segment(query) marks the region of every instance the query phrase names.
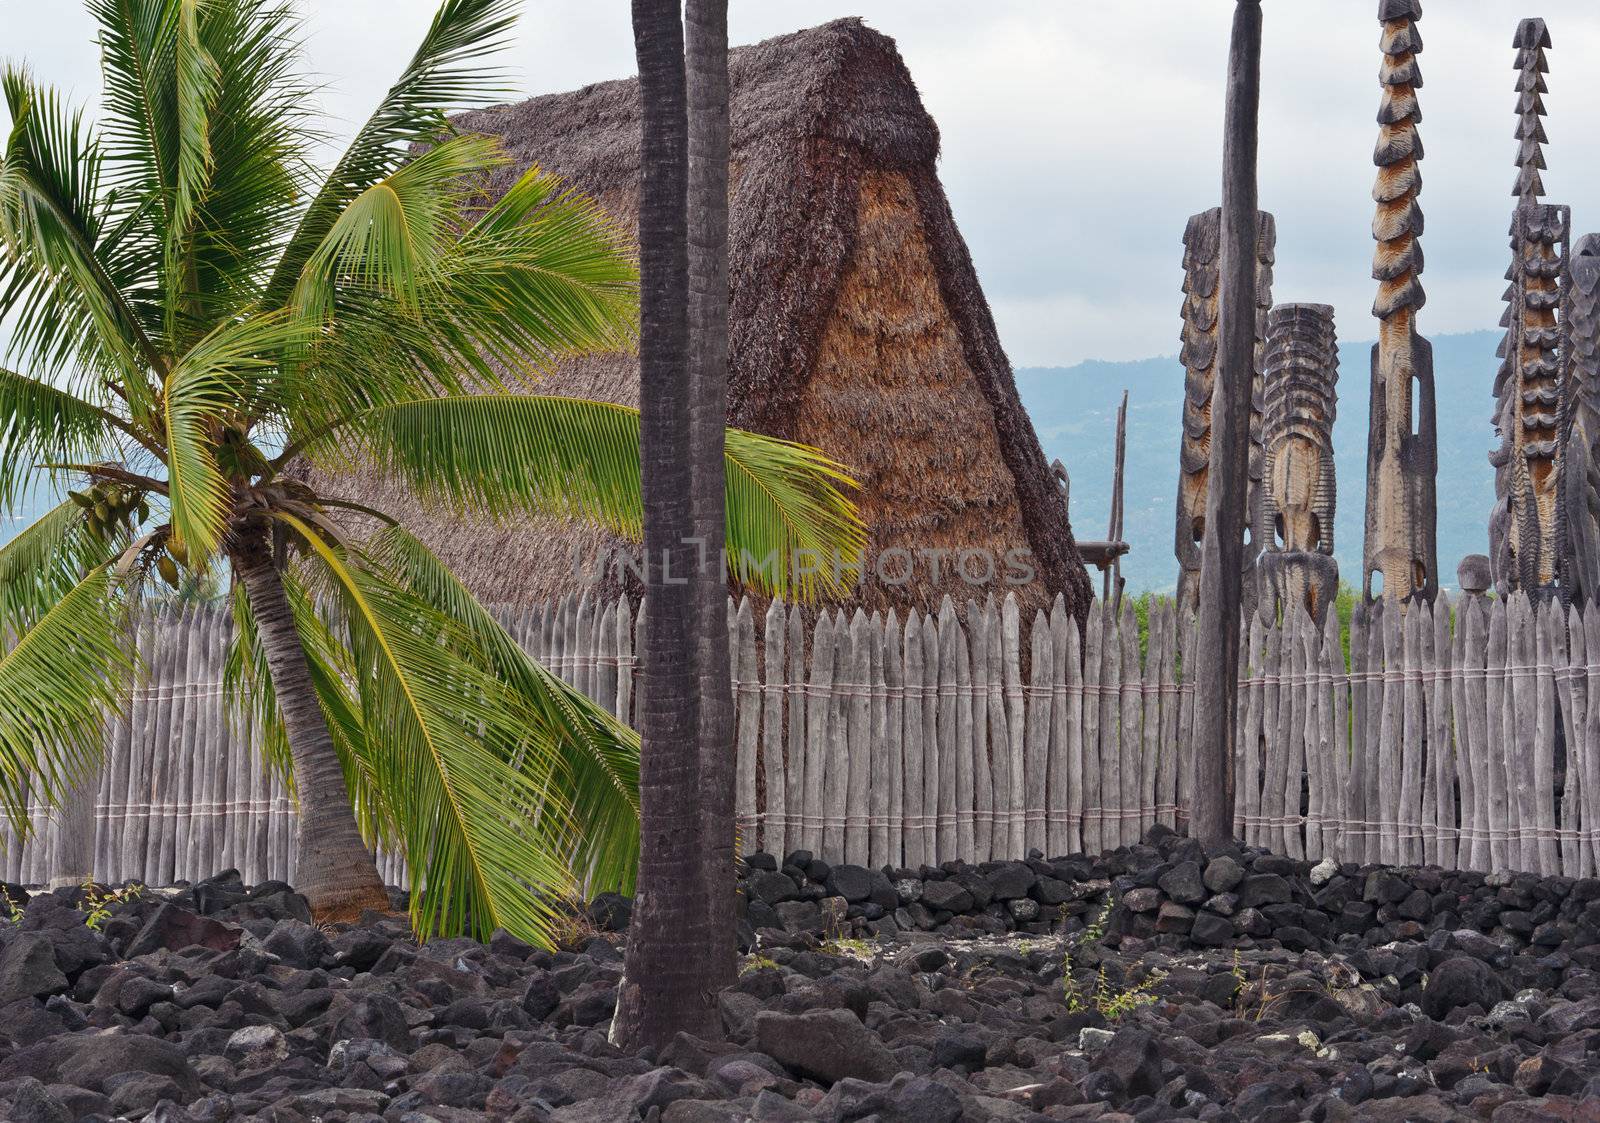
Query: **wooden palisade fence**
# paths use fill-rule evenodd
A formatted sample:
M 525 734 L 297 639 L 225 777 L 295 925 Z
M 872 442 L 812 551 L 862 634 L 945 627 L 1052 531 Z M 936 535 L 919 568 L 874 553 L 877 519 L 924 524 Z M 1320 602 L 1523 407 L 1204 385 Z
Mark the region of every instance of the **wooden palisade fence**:
M 1083 635 L 1060 605 L 1025 622 L 1012 598 L 900 617 L 767 608 L 760 622 L 746 600 L 729 624 L 738 713 L 737 803 L 743 848 L 808 849 L 830 860 L 894 866 L 1101 850 L 1136 840 L 1151 824 L 1181 825 L 1188 807 L 1193 634 L 1170 600 L 1152 601 L 1144 647 L 1131 601 L 1113 613 L 1096 604 Z M 1592 876 L 1600 858 L 1600 616 L 1517 597 L 1417 605 L 1402 615 L 1392 603 L 1356 608 L 1346 662 L 1336 621 L 1318 627 L 1301 611 L 1274 628 L 1251 619 L 1242 646 L 1236 818 L 1246 840 L 1291 856 Z M 251 737 L 230 720 L 220 686 L 230 623 L 222 610 L 147 615 L 134 631 L 150 672 L 125 711 L 107 721 L 108 755 L 93 796 L 94 876 L 107 881 L 136 878 L 159 884 L 237 866 L 248 880 L 292 877 L 293 808 L 282 787 L 257 765 Z M 632 716 L 639 615 L 629 604 L 570 599 L 554 608 L 502 611 L 507 628 L 532 653 L 620 717 Z M 58 876 L 65 835 L 89 828 L 88 797 L 63 816 L 36 815 L 37 835 L 4 849 L 4 878 L 37 884 Z M 401 881 L 400 863 L 387 857 L 385 875 Z

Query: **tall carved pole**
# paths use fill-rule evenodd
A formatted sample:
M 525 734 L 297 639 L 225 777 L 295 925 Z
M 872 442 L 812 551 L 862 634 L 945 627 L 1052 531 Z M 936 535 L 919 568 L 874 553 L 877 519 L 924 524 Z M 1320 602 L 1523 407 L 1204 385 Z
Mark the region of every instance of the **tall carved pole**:
M 1380 287 L 1373 311 L 1380 322 L 1379 339 L 1372 351 L 1363 580 L 1364 596 L 1373 599 L 1375 574 L 1381 579 L 1383 596 L 1396 602 L 1418 597 L 1431 601 L 1438 590 L 1435 481 L 1437 458 L 1432 347 L 1417 331 L 1416 314 L 1426 301 L 1421 283 L 1423 215 L 1418 200 L 1421 188 L 1418 89 L 1423 85 L 1417 59 L 1423 45 L 1415 23 L 1421 16 L 1421 0 L 1381 0 L 1382 41 L 1380 132 L 1373 159 L 1379 170 L 1373 194 L 1377 205 L 1373 231 L 1378 244 L 1372 271 Z
M 1570 208 L 1539 202 L 1544 190 L 1540 172 L 1547 167 L 1542 147 L 1547 141 L 1543 120 L 1548 65 L 1544 52 L 1552 43 L 1543 20 L 1522 20 L 1515 36 L 1518 102 L 1516 203 L 1510 230 L 1512 256 L 1502 325 L 1507 329 L 1498 354 L 1503 360 L 1495 381 L 1496 406 L 1495 423 L 1503 442 L 1489 457 L 1496 470 L 1496 502 L 1490 521 L 1490 556 L 1499 593 L 1519 590 L 1536 595 L 1553 590 L 1558 568 L 1557 523 L 1562 343 L 1558 313 L 1562 299 L 1561 282 L 1570 246 Z
M 1179 565 L 1178 604 L 1181 612 L 1193 613 L 1197 602 L 1209 475 L 1213 394 L 1219 338 L 1221 208 L 1213 208 L 1190 217 L 1184 235 L 1184 293 L 1181 361 L 1186 369 L 1185 394 L 1174 546 Z M 1261 455 L 1262 375 L 1266 345 L 1268 312 L 1271 308 L 1276 235 L 1275 219 L 1269 212 L 1259 212 L 1256 257 L 1256 345 L 1251 407 L 1250 492 L 1249 501 L 1251 536 L 1245 547 L 1246 599 L 1252 599 L 1254 585 L 1251 575 L 1263 538 L 1257 513 L 1263 461 Z
M 1338 594 L 1338 565 L 1333 556 L 1336 487 L 1331 430 L 1335 419 L 1338 358 L 1333 307 L 1315 304 L 1285 304 L 1272 309 L 1264 377 L 1262 519 L 1267 529 L 1267 543 L 1258 561 L 1258 613 L 1269 626 L 1290 606 L 1303 605 L 1319 625 Z
M 1199 660 L 1195 710 L 1191 833 L 1205 846 L 1217 845 L 1233 837 L 1234 758 L 1243 545 L 1249 490 L 1249 418 L 1254 379 L 1256 323 L 1257 167 L 1262 21 L 1261 0 L 1237 0 L 1232 28 L 1225 113 L 1221 235 L 1220 318 L 1217 392 L 1213 394 L 1211 451 L 1197 627 Z
M 1588 234 L 1579 239 L 1570 260 L 1566 326 L 1568 363 L 1562 386 L 1560 488 L 1558 511 L 1558 535 L 1561 551 L 1560 584 L 1568 601 L 1584 606 L 1600 603 L 1600 234 Z

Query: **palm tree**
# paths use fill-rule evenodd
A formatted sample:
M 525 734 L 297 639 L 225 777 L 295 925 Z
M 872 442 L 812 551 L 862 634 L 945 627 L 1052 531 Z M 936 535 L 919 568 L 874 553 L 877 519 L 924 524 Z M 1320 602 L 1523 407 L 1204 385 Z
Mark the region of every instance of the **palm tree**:
M 0 162 L 0 322 L 11 328 L 13 369 L 0 368 L 0 504 L 13 507 L 39 467 L 76 491 L 0 550 L 0 804 L 21 828 L 29 799 L 56 803 L 99 764 L 101 715 L 119 702 L 137 671 L 121 622 L 150 582 L 232 566 L 236 635 L 226 682 L 301 798 L 297 881 L 321 919 L 345 919 L 387 904 L 369 846 L 397 846 L 410 869 L 412 921 L 420 934 L 510 932 L 546 941 L 562 895 L 581 877 L 591 887 L 630 887 L 637 856 L 638 738 L 528 657 L 428 548 L 392 517 L 334 489 L 311 489 L 290 467 L 369 465 L 404 481 L 426 502 L 503 519 L 547 511 L 588 518 L 633 537 L 641 533 L 640 414 L 624 408 L 525 392 L 540 365 L 585 348 L 627 346 L 634 332 L 637 280 L 618 233 L 596 207 L 536 168 L 488 203 L 485 181 L 507 158 L 491 139 L 454 133 L 445 112 L 488 96 L 482 57 L 506 41 L 514 14 L 508 0 L 446 0 L 404 71 L 329 173 L 318 175 L 292 11 L 275 0 L 90 0 L 100 31 L 105 93 L 98 132 L 21 69 L 7 69 L 1 84 L 11 123 Z M 746 575 L 769 592 L 791 586 L 790 551 L 862 542 L 845 475 L 815 450 L 734 431 L 723 460 L 736 510 L 729 548 L 781 563 Z
M 691 498 L 695 537 L 701 543 L 719 543 L 726 537 L 724 477 L 719 467 L 724 455 L 728 389 L 729 321 L 728 236 L 730 120 L 728 74 L 727 0 L 686 0 L 685 39 L 688 168 L 687 185 L 689 378 Z M 709 934 L 704 954 L 708 975 L 704 989 L 713 995 L 736 980 L 734 889 L 735 717 L 730 675 L 726 583 L 721 566 L 701 564 L 696 570 L 700 711 L 699 716 L 700 792 Z
M 641 322 L 640 341 L 645 577 L 650 608 L 642 655 L 640 735 L 641 844 L 638 887 L 612 1036 L 625 1049 L 662 1044 L 681 1028 L 701 1036 L 713 1036 L 717 1025 L 706 957 L 715 938 L 708 925 L 710 908 L 700 776 L 701 686 L 698 670 L 697 582 L 669 579 L 669 574 L 692 575 L 700 568 L 695 542 L 690 404 L 687 197 L 688 167 L 686 78 L 681 0 L 632 0 L 632 15 L 642 105 L 639 221 Z

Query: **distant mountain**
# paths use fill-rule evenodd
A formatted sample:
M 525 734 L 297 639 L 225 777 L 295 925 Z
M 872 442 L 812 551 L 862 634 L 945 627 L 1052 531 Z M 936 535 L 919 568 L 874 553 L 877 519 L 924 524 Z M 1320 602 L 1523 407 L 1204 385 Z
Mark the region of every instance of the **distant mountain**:
M 1103 538 L 1109 515 L 1116 409 L 1123 388 L 1130 390 L 1124 534 L 1133 547 L 1122 568 L 1130 589 L 1166 591 L 1176 586 L 1176 563 L 1172 550 L 1184 371 L 1174 356 L 1121 363 L 1092 361 L 1065 368 L 1023 368 L 1015 371 L 1021 397 L 1037 428 L 1047 459 L 1060 458 L 1072 478 L 1071 502 L 1074 531 L 1083 538 Z M 1493 499 L 1493 473 L 1485 457 L 1493 442 L 1490 393 L 1499 333 L 1483 332 L 1434 337 L 1440 442 L 1438 555 L 1444 584 L 1453 586 L 1456 566 L 1463 555 L 1487 550 L 1487 518 Z M 1345 579 L 1359 579 L 1364 501 L 1370 342 L 1341 345 L 1340 397 L 1335 428 L 1336 468 L 1339 488 L 1334 547 Z M 50 497 L 42 491 L 15 519 L 0 519 L 0 543 L 49 506 Z
M 1130 590 L 1171 591 L 1178 577 L 1173 547 L 1184 370 L 1174 356 L 1119 363 L 1090 361 L 1067 368 L 1022 368 L 1015 371 L 1019 390 L 1049 459 L 1060 458 L 1071 478 L 1071 513 L 1074 532 L 1085 539 L 1104 538 L 1109 518 L 1116 410 L 1123 388 L 1129 391 L 1124 535 L 1133 547 L 1122 568 Z M 1488 331 L 1433 337 L 1439 438 L 1438 547 L 1442 584 L 1453 588 L 1457 563 L 1465 554 L 1487 552 L 1487 518 L 1493 502 L 1493 472 L 1485 456 L 1494 443 L 1491 388 L 1500 333 Z M 1338 494 L 1335 525 L 1335 552 L 1344 580 L 1359 582 L 1363 532 L 1371 342 L 1341 344 L 1338 412 L 1334 432 Z

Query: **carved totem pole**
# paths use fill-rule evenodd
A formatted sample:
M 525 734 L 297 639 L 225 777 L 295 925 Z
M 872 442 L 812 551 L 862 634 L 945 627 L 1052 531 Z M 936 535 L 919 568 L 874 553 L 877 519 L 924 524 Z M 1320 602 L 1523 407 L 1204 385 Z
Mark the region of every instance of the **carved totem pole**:
M 1588 234 L 1579 239 L 1569 260 L 1568 298 L 1566 307 L 1567 363 L 1562 385 L 1560 485 L 1557 528 L 1561 556 L 1558 576 L 1564 597 L 1570 602 L 1585 606 L 1600 603 L 1600 235 Z
M 1437 591 L 1435 476 L 1437 463 L 1432 347 L 1417 331 L 1416 315 L 1426 300 L 1421 283 L 1423 214 L 1418 200 L 1421 188 L 1418 89 L 1423 85 L 1417 58 L 1423 45 L 1416 25 L 1421 16 L 1421 0 L 1381 0 L 1382 41 L 1380 131 L 1373 159 L 1379 170 L 1373 194 L 1377 205 L 1373 228 L 1377 245 L 1372 272 L 1380 287 L 1373 311 L 1380 322 L 1379 339 L 1372 351 L 1370 424 L 1367 469 L 1363 587 L 1365 598 L 1373 599 L 1375 574 L 1382 581 L 1382 597 L 1402 602 L 1416 596 L 1432 601 Z
M 1543 19 L 1522 20 L 1515 37 L 1518 100 L 1516 205 L 1510 229 L 1511 259 L 1502 325 L 1507 330 L 1498 353 L 1503 360 L 1495 381 L 1497 405 L 1494 421 L 1503 442 L 1489 457 L 1496 470 L 1496 503 L 1490 520 L 1490 552 L 1496 587 L 1501 594 L 1519 590 L 1535 596 L 1553 591 L 1559 566 L 1556 527 L 1559 484 L 1558 455 L 1562 370 L 1562 328 L 1558 320 L 1570 235 L 1570 208 L 1539 202 L 1544 190 L 1540 173 L 1546 166 L 1542 145 L 1547 142 L 1543 119 L 1548 65 L 1544 52 L 1552 44 Z
M 1212 400 L 1219 340 L 1221 209 L 1215 208 L 1190 217 L 1183 239 L 1185 268 L 1181 362 L 1187 368 L 1174 549 L 1180 568 L 1177 601 L 1181 612 L 1195 612 L 1199 582 L 1210 457 Z M 1254 565 L 1261 548 L 1263 526 L 1258 514 L 1262 467 L 1261 442 L 1262 376 L 1275 261 L 1276 227 L 1272 214 L 1258 211 L 1256 300 L 1257 312 L 1255 368 L 1250 425 L 1250 453 L 1249 540 L 1245 548 L 1245 595 L 1248 608 L 1255 589 Z
M 1320 625 L 1338 593 L 1338 565 L 1333 556 L 1336 491 L 1332 433 L 1335 416 L 1338 359 L 1333 307 L 1315 304 L 1284 304 L 1271 310 L 1264 376 L 1262 520 L 1267 529 L 1266 544 L 1258 561 L 1258 612 L 1266 625 L 1276 624 L 1282 611 L 1300 603 Z

